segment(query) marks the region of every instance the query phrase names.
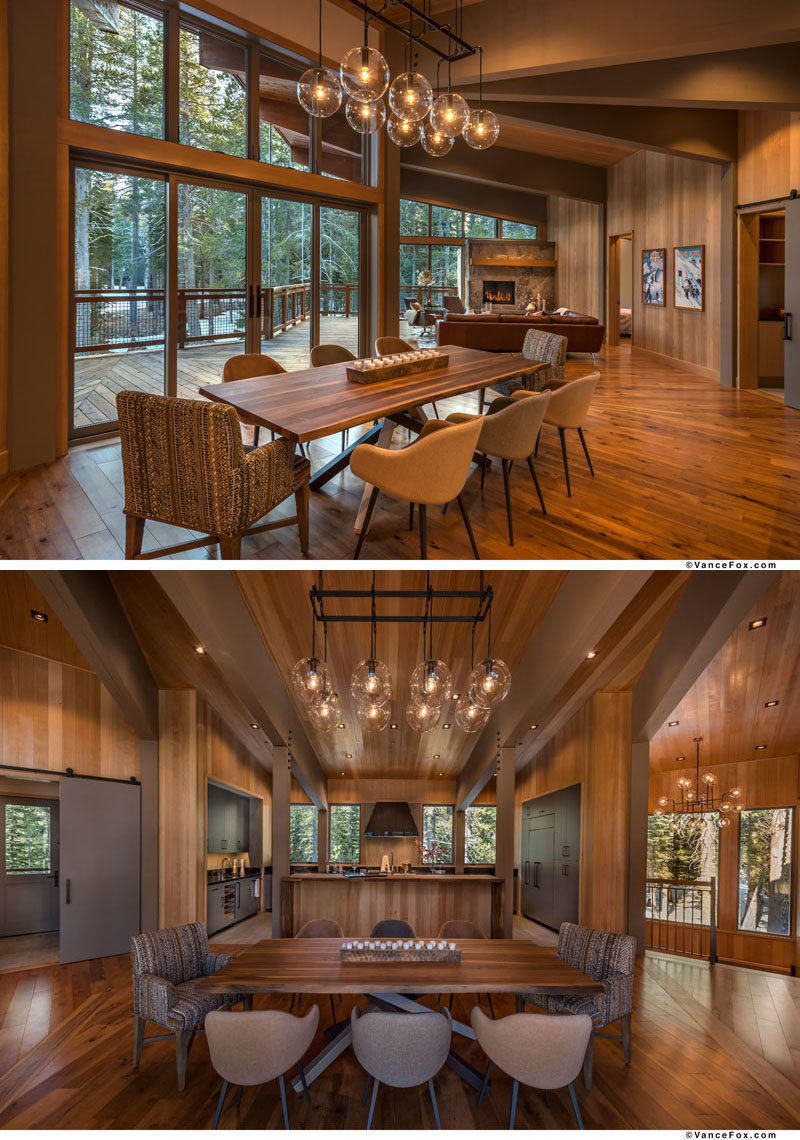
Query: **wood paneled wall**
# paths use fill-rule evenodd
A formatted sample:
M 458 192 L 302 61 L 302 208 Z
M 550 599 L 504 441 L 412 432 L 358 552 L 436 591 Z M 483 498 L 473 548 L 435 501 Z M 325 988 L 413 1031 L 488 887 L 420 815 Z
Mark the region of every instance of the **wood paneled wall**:
M 778 111 L 739 111 L 739 126 L 738 203 L 745 204 L 787 195 L 793 187 L 800 189 L 800 112 Z
M 198 747 L 198 698 L 195 690 L 167 690 L 159 693 L 159 925 L 163 927 L 205 919 L 206 910 L 205 900 L 206 792 L 205 749 Z
M 204 762 L 207 779 L 214 779 L 230 787 L 247 793 L 262 800 L 262 834 L 260 852 L 254 846 L 251 852 L 251 859 L 257 859 L 260 854 L 262 864 L 269 863 L 271 856 L 272 814 L 272 774 L 258 762 L 254 755 L 245 748 L 239 739 L 208 703 L 198 699 L 198 745 L 205 753 Z
M 562 197 L 550 196 L 548 200 L 548 240 L 556 242 L 558 264 L 556 274 L 556 304 L 593 316 L 600 316 L 601 309 L 599 261 L 602 236 L 600 228 L 600 210 L 597 204 Z
M 783 937 L 737 930 L 738 886 L 738 822 L 720 832 L 718 889 L 719 893 L 719 921 L 717 943 L 717 955 L 722 959 L 785 969 L 800 966 L 800 941 L 793 937 Z M 795 832 L 793 840 L 794 891 L 793 912 L 797 913 L 798 875 L 798 830 L 797 817 L 800 812 L 800 755 L 785 756 L 702 767 L 701 771 L 711 770 L 718 776 L 717 787 L 724 792 L 737 785 L 742 788 L 742 800 L 746 808 L 795 807 Z M 651 773 L 649 791 L 649 812 L 655 811 L 660 796 L 672 796 L 678 791 L 676 781 L 681 776 L 688 776 L 694 781 L 696 769 L 692 766 Z
M 58 772 L 70 767 L 82 773 L 120 778 L 140 777 L 139 741 L 135 732 L 122 715 L 110 694 L 93 672 L 6 647 L 0 647 L 0 762 L 24 768 L 42 768 Z
M 581 855 L 579 917 L 580 923 L 623 932 L 627 926 L 631 710 L 631 692 L 597 692 L 517 776 L 515 800 L 515 862 L 518 866 L 521 858 L 521 806 L 526 800 L 576 784 L 581 784 Z
M 705 375 L 718 378 L 720 370 L 720 315 L 721 165 L 641 150 L 608 168 L 607 235 L 633 233 L 633 345 L 671 359 Z M 699 312 L 676 309 L 673 303 L 673 246 L 705 244 L 705 311 Z M 644 248 L 666 248 L 666 307 L 643 305 L 641 289 L 641 255 Z
M 9 264 L 8 259 L 9 213 L 9 92 L 7 79 L 8 75 L 8 0 L 0 0 L 0 101 L 0 477 L 8 471 L 9 460 L 6 440 L 7 426 L 8 366 L 8 306 L 9 302 L 8 281 Z

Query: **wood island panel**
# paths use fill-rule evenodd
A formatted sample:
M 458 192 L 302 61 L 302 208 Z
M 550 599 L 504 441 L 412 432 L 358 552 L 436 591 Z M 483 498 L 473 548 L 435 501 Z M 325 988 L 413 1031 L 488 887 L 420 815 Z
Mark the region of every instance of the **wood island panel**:
M 335 875 L 295 874 L 283 878 L 281 896 L 281 938 L 293 937 L 306 921 L 323 918 L 336 920 L 348 936 L 367 936 L 378 921 L 389 918 L 402 919 L 409 923 L 418 937 L 435 937 L 444 921 L 458 918 L 474 922 L 488 938 L 501 938 L 503 933 L 504 881 L 494 875 L 463 875 L 403 874 L 386 877 L 365 877 L 347 878 Z

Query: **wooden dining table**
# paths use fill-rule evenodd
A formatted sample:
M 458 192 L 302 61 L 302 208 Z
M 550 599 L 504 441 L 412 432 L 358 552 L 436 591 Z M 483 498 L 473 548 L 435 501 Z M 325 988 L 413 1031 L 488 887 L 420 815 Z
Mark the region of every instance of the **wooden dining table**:
M 264 940 L 240 952 L 233 961 L 208 977 L 198 979 L 194 984 L 218 993 L 331 994 L 358 994 L 369 998 L 368 1009 L 388 1009 L 412 1012 L 431 1012 L 410 995 L 465 993 L 521 993 L 583 995 L 602 991 L 602 985 L 557 958 L 553 952 L 524 939 L 480 939 L 456 941 L 461 954 L 461 962 L 360 962 L 340 960 L 341 938 Z M 352 1042 L 350 1021 L 337 1025 L 330 1041 L 304 1069 L 307 1083 L 318 1077 Z M 479 1090 L 484 1075 L 451 1049 L 447 1064 L 473 1087 Z M 453 1034 L 475 1040 L 475 1033 L 471 1026 L 453 1020 Z M 303 1091 L 299 1076 L 292 1084 L 296 1091 Z
M 390 448 L 395 427 L 404 426 L 419 433 L 427 417 L 422 410 L 424 405 L 544 370 L 550 366 L 513 353 L 495 353 L 449 345 L 444 353 L 448 358 L 448 365 L 425 372 L 372 383 L 358 383 L 347 379 L 347 362 L 202 387 L 199 394 L 213 401 L 229 404 L 250 423 L 256 423 L 300 445 L 365 424 L 374 425 L 312 475 L 309 486 L 316 491 L 349 465 L 351 452 L 364 442 Z M 364 489 L 355 529 L 360 530 L 371 488 Z

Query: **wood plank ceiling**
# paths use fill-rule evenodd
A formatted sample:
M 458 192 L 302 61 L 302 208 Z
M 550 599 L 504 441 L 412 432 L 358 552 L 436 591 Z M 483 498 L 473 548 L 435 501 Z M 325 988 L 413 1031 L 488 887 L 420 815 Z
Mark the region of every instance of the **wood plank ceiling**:
M 637 148 L 626 144 L 614 142 L 595 136 L 584 136 L 510 119 L 500 113 L 501 128 L 498 145 L 510 149 L 596 166 L 607 167 L 636 152 Z M 500 104 L 495 104 L 495 109 L 499 108 Z
M 11 648 L 86 670 L 91 669 L 89 664 L 64 626 L 26 572 L 20 571 L 4 571 L 0 576 L 0 643 Z M 31 610 L 47 614 L 47 622 L 37 621 L 32 617 Z
M 327 776 L 354 778 L 389 777 L 455 778 L 475 744 L 475 736 L 463 732 L 455 723 L 455 701 L 449 701 L 437 727 L 421 735 L 408 726 L 404 713 L 409 694 L 409 674 L 423 654 L 421 626 L 391 623 L 379 626 L 377 656 L 389 666 L 395 684 L 391 718 L 399 727 L 375 733 L 360 730 L 350 692 L 350 672 L 369 652 L 369 624 L 329 625 L 328 661 L 342 705 L 344 728 L 322 734 L 306 720 L 306 731 Z M 308 591 L 318 577 L 311 569 L 280 573 L 236 572 L 237 584 L 280 674 L 288 680 L 293 664 L 311 651 L 311 615 Z M 563 571 L 505 571 L 484 576 L 494 589 L 493 653 L 514 669 L 563 581 Z M 445 624 L 434 628 L 434 652 L 450 665 L 457 693 L 462 691 L 470 671 L 471 624 Z M 425 571 L 380 571 L 376 574 L 376 589 L 425 589 Z M 470 589 L 478 586 L 479 574 L 474 571 L 432 571 L 431 584 L 438 589 Z M 369 589 L 373 572 L 365 570 L 324 575 L 324 582 L 338 589 Z M 424 605 L 418 600 L 380 601 L 379 612 L 420 613 Z M 368 614 L 366 603 L 333 600 L 325 606 L 332 613 L 353 612 L 354 604 Z M 449 613 L 472 613 L 474 601 L 454 600 L 438 604 Z M 476 636 L 476 661 L 485 655 L 487 630 L 483 624 Z M 305 711 L 293 695 L 297 711 L 305 717 Z
M 701 764 L 710 765 L 792 755 L 800 751 L 800 573 L 783 571 L 739 625 L 666 721 L 679 721 L 674 727 L 666 723 L 651 740 L 650 757 L 651 769 L 659 772 L 687 766 L 676 758 L 683 755 L 691 763 L 695 754 L 694 737 L 702 735 Z M 766 625 L 750 630 L 750 622 L 766 617 Z M 778 705 L 767 709 L 766 702 L 778 700 Z

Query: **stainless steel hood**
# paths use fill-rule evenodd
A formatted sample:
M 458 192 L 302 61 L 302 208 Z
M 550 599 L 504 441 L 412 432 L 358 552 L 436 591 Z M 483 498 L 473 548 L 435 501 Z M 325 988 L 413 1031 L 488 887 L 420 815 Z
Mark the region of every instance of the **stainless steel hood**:
M 418 830 L 407 802 L 391 801 L 383 801 L 375 804 L 365 829 L 365 835 L 369 837 L 399 837 L 403 836 L 418 837 Z

